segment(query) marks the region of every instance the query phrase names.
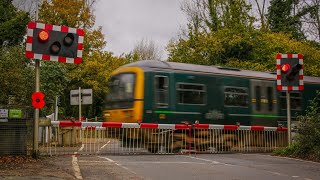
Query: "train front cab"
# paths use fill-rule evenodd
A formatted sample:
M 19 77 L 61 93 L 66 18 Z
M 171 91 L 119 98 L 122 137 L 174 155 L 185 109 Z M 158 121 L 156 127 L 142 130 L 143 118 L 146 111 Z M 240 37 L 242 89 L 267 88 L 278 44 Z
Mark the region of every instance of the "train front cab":
M 106 106 L 103 112 L 104 121 L 111 122 L 115 122 L 136 123 L 142 120 L 143 115 L 144 93 L 144 73 L 142 69 L 137 67 L 121 67 L 112 73 L 109 83 L 109 91 L 105 100 Z

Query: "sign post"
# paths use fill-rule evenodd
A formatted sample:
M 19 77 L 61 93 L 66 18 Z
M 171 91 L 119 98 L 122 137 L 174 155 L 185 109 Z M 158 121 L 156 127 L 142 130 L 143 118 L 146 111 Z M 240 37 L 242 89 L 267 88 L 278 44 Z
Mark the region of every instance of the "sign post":
M 277 89 L 280 91 L 286 91 L 287 114 L 287 118 L 288 138 L 288 144 L 291 145 L 291 106 L 290 91 L 301 91 L 304 89 L 303 76 L 303 55 L 301 54 L 278 54 L 276 58 L 277 72 Z
M 78 90 L 71 90 L 70 93 L 70 104 L 73 105 L 78 105 L 79 107 L 79 120 L 81 120 L 82 113 L 81 107 L 82 109 L 82 105 L 92 104 L 92 89 L 81 89 L 81 87 L 80 86 Z
M 26 57 L 30 58 L 35 60 L 35 80 L 36 78 L 35 92 L 40 92 L 40 60 L 59 62 L 66 63 L 78 64 L 82 63 L 82 56 L 84 36 L 84 30 L 79 28 L 70 28 L 66 26 L 58 26 L 54 25 L 35 22 L 29 22 L 28 25 L 26 43 Z M 33 158 L 37 158 L 39 156 L 38 147 L 38 140 L 39 108 L 35 108 L 34 131 Z M 38 20 L 38 0 L 36 3 L 36 21 Z

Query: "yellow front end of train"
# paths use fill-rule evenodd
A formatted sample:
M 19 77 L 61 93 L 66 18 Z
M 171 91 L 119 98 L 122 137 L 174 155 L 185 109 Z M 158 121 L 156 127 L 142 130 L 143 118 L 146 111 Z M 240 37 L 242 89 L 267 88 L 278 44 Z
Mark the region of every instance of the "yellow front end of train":
M 141 121 L 143 116 L 144 80 L 144 73 L 142 69 L 137 67 L 120 67 L 112 73 L 109 83 L 109 93 L 107 94 L 106 101 L 105 110 L 103 111 L 103 115 L 104 121 L 109 122 L 116 122 L 135 123 Z

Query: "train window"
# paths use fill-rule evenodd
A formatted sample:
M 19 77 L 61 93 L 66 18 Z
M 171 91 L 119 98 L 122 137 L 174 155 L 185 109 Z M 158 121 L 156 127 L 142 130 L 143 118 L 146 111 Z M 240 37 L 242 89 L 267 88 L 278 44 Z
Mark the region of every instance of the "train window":
M 201 84 L 196 84 L 182 83 L 178 83 L 177 86 L 178 102 L 178 103 L 185 104 L 205 104 L 206 89 L 205 85 Z
M 261 109 L 261 87 L 259 86 L 255 86 L 255 90 L 256 100 L 256 111 L 260 111 Z
M 106 97 L 106 108 L 108 109 L 123 108 L 129 108 L 133 106 L 134 94 L 135 74 L 131 73 L 125 73 L 121 74 L 115 75 L 111 77 L 108 83 L 109 85 L 109 92 Z
M 301 92 L 290 92 L 290 99 L 291 109 L 294 110 L 301 110 L 302 106 L 302 99 Z M 280 97 L 280 105 L 282 110 L 283 110 L 287 109 L 286 96 L 286 92 L 281 92 Z
M 169 100 L 168 93 L 168 77 L 166 76 L 155 76 L 155 100 L 157 107 L 168 107 L 168 98 Z
M 273 91 L 272 87 L 267 87 L 267 91 L 268 105 L 268 110 L 271 111 L 273 110 Z
M 248 105 L 248 90 L 247 88 L 231 87 L 225 87 L 224 94 L 225 98 L 224 102 L 226 107 L 227 106 L 232 106 L 247 107 Z

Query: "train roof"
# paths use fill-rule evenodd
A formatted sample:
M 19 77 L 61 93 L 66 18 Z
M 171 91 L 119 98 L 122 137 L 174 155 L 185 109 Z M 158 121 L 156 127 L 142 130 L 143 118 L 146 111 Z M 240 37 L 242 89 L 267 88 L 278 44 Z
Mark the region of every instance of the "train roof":
M 273 72 L 263 72 L 247 70 L 243 70 L 236 68 L 225 67 L 217 66 L 209 66 L 193 64 L 180 63 L 155 60 L 142 60 L 125 65 L 125 67 L 130 67 L 134 66 L 136 67 L 140 67 L 147 70 L 147 69 L 160 70 L 166 70 L 183 71 L 196 73 L 213 74 L 231 76 L 239 76 L 248 78 L 267 79 L 271 80 L 276 79 L 276 74 Z M 320 77 L 304 76 L 304 82 L 320 83 Z

